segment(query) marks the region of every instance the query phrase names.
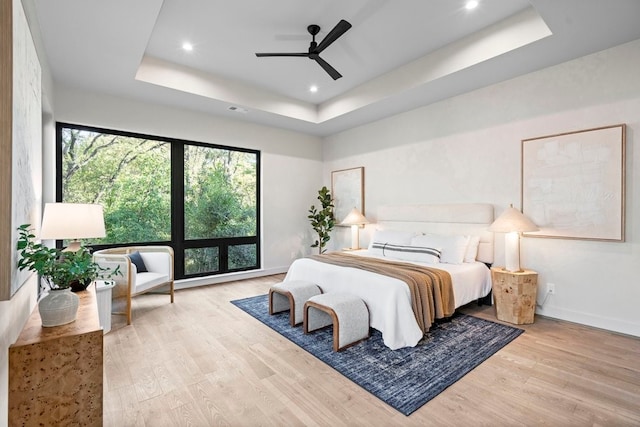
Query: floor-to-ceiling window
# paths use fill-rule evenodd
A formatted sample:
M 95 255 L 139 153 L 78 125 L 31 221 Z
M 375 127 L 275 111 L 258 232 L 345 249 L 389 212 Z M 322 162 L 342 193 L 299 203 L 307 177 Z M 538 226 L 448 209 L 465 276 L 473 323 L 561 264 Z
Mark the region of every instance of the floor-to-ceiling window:
M 260 155 L 258 151 L 62 123 L 58 123 L 57 201 L 76 203 L 98 203 L 104 207 L 107 236 L 90 242 L 95 249 L 134 244 L 170 244 L 175 250 L 175 278 L 192 277 L 260 268 L 259 221 L 259 181 Z

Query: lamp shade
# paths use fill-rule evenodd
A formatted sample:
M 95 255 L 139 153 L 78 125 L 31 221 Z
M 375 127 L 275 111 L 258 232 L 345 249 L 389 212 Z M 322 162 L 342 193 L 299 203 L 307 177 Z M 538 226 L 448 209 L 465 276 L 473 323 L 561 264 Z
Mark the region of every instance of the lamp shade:
M 102 206 L 97 204 L 57 203 L 46 203 L 45 205 L 40 236 L 41 239 L 76 239 L 105 237 L 106 233 Z
M 489 228 L 489 231 L 506 233 L 515 232 L 527 232 L 538 231 L 539 229 L 535 224 L 518 210 L 511 205 L 493 222 Z
M 351 234 L 352 240 L 351 249 L 355 250 L 359 249 L 359 226 L 370 223 L 358 209 L 354 207 L 340 224 L 340 225 L 351 226 Z
M 488 231 L 505 233 L 505 271 L 520 272 L 520 248 L 519 241 L 521 232 L 539 231 L 539 229 L 536 225 L 519 211 L 511 205 L 492 223 Z
M 340 224 L 341 225 L 359 225 L 368 224 L 369 222 L 364 215 L 362 215 L 358 209 L 354 207 Z

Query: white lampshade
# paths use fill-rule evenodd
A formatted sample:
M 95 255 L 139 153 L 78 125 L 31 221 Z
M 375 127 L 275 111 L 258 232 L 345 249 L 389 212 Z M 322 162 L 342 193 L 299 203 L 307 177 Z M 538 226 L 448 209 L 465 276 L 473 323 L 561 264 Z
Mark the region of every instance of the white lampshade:
M 351 236 L 352 240 L 351 249 L 354 250 L 359 249 L 359 226 L 370 223 L 358 209 L 354 207 L 340 224 L 340 225 L 351 226 Z
M 525 232 L 538 231 L 539 229 L 534 223 L 511 205 L 489 226 L 489 231 L 505 233 L 505 270 L 512 272 L 520 272 L 520 246 L 519 248 L 520 233 Z
M 89 238 L 98 238 L 106 236 L 103 209 L 102 205 L 92 204 L 62 203 L 46 203 L 45 205 L 40 235 L 40 239 L 68 239 L 77 241 L 73 244 L 76 250 L 79 246 L 78 239 Z
M 534 223 L 511 205 L 493 222 L 489 228 L 489 231 L 506 233 L 513 232 L 525 232 L 538 231 L 539 229 Z
M 362 215 L 358 209 L 354 207 L 339 225 L 361 225 L 368 224 L 369 222 L 364 215 Z

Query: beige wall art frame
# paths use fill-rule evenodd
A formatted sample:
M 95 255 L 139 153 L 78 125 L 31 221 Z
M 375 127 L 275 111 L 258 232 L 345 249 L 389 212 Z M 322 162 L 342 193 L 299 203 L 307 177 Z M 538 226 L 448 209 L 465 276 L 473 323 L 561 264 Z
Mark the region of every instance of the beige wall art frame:
M 334 217 L 337 225 L 343 221 L 349 212 L 355 207 L 365 216 L 364 195 L 364 167 L 357 167 L 343 170 L 332 171 L 331 176 L 331 194 L 333 198 L 334 208 Z
M 616 241 L 625 241 L 625 162 L 626 124 L 620 124 L 522 140 L 521 191 L 523 213 L 539 226 L 540 231 L 524 234 L 530 237 L 540 237 Z
M 19 225 L 29 223 L 35 229 L 39 228 L 41 213 L 42 191 L 42 128 L 41 69 L 25 15 L 20 1 L 10 0 L 0 0 L 0 53 L 0 173 L 2 177 L 0 187 L 0 300 L 9 300 L 29 278 L 31 273 L 17 270 L 18 254 L 16 247 L 18 235 L 16 230 Z

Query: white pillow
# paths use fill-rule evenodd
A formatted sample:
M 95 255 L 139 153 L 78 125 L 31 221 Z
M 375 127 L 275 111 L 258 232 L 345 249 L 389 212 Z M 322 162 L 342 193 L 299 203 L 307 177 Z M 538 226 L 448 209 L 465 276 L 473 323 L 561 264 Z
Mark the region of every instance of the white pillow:
M 469 236 L 448 236 L 442 235 L 428 234 L 426 235 L 414 237 L 411 242 L 411 246 L 418 246 L 436 248 L 441 248 L 441 252 L 440 263 L 460 264 L 463 263 L 469 240 Z
M 409 231 L 383 230 L 376 230 L 373 236 L 368 249 L 371 250 L 374 242 L 408 246 L 414 236 L 418 235 L 418 233 Z
M 423 247 L 419 246 L 399 245 L 377 242 L 373 242 L 370 251 L 374 252 L 382 256 L 398 260 L 419 262 L 432 264 L 439 263 L 440 261 L 441 252 L 439 248 Z
M 464 262 L 468 263 L 475 262 L 476 260 L 479 246 L 480 238 L 479 236 L 470 236 L 469 239 L 469 243 L 468 243 L 464 258 Z

